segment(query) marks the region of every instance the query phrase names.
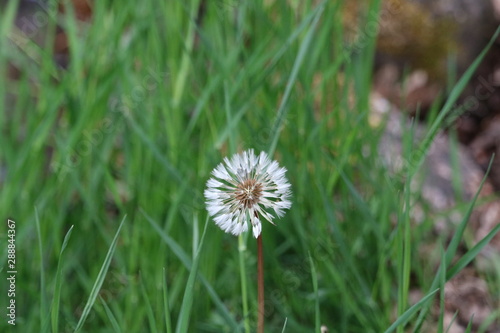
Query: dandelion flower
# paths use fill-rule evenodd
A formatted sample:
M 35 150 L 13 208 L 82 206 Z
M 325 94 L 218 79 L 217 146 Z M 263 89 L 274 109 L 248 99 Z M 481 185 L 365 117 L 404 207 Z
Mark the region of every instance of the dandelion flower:
M 261 222 L 261 216 L 272 224 L 274 216 L 283 217 L 285 209 L 289 209 L 291 205 L 289 198 L 291 194 L 290 185 L 285 177 L 286 169 L 280 166 L 276 161 L 272 161 L 265 152 L 255 155 L 253 150 L 249 150 L 240 154 L 236 154 L 230 158 L 224 158 L 224 162 L 219 164 L 212 172 L 213 177 L 208 180 L 206 189 L 204 193 L 208 212 L 218 226 L 224 231 L 234 235 L 238 235 L 248 230 L 248 224 L 251 223 L 254 237 L 257 238 L 260 234 L 262 229 Z

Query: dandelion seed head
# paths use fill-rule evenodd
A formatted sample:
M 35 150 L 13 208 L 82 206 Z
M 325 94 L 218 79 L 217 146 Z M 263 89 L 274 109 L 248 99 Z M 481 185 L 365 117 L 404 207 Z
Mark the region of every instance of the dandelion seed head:
M 204 192 L 206 200 L 207 210 L 209 214 L 220 228 L 226 232 L 238 235 L 248 230 L 248 224 L 252 224 L 253 237 L 257 238 L 260 234 L 262 229 L 260 218 L 262 217 L 274 225 L 273 220 L 275 216 L 282 217 L 285 209 L 289 209 L 291 205 L 289 198 L 291 194 L 291 187 L 285 176 L 286 169 L 279 166 L 278 162 L 270 160 L 265 151 L 256 156 L 252 149 L 239 154 L 234 155 L 230 158 L 225 158 L 212 172 L 212 177 L 207 182 L 207 187 Z

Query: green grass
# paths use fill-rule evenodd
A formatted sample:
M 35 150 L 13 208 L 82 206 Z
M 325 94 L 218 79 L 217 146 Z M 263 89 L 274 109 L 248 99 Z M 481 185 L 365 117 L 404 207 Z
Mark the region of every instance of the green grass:
M 313 332 L 324 324 L 333 332 L 371 332 L 412 331 L 424 324 L 436 327 L 440 321 L 427 311 L 439 299 L 445 282 L 470 264 L 498 229 L 455 261 L 458 245 L 462 246 L 471 204 L 457 207 L 464 217 L 450 243 L 432 237 L 433 214 L 426 215 L 422 224 L 412 224 L 412 201 L 420 196 L 409 188 L 437 131 L 446 125 L 455 100 L 474 71 L 473 66 L 457 84 L 419 147 L 410 144 L 411 131 L 406 132 L 405 172 L 398 176 L 387 171 L 377 151 L 381 130 L 370 127 L 368 118 L 375 36 L 366 32 L 373 15 L 359 22 L 359 33 L 355 47 L 344 42 L 340 2 L 290 1 L 297 9 L 282 1 L 208 0 L 201 28 L 193 23 L 200 0 L 127 2 L 95 1 L 92 24 L 75 21 L 71 8 L 57 20 L 68 32 L 70 44 L 70 67 L 61 70 L 52 61 L 52 48 L 31 44 L 12 24 L 15 12 L 14 1 L 0 14 L 0 148 L 0 212 L 16 221 L 17 270 L 16 291 L 17 327 L 8 327 L 4 315 L 0 323 L 0 332 L 206 332 L 255 332 L 257 315 L 256 246 L 253 236 L 238 238 L 225 234 L 207 217 L 202 193 L 211 170 L 227 155 L 249 148 L 270 152 L 286 169 L 293 192 L 293 207 L 273 226 L 265 222 L 263 232 L 266 292 L 266 332 Z M 7 239 L 3 227 L 0 234 L 1 308 L 6 306 Z M 6 82 L 7 61 L 21 69 L 20 80 Z M 436 245 L 426 261 L 416 253 L 431 241 Z M 424 294 L 417 304 L 409 303 L 409 289 L 420 289 Z M 498 291 L 499 268 L 487 277 L 493 289 Z M 378 13 L 380 1 L 371 1 L 367 11 Z M 50 18 L 42 28 L 54 33 L 54 22 Z M 249 316 L 244 318 L 244 302 L 247 297 Z

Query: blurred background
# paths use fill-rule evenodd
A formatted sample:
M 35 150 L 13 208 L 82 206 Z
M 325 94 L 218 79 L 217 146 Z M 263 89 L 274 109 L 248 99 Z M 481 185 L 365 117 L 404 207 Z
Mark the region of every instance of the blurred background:
M 256 247 L 252 235 L 239 239 L 221 232 L 207 216 L 202 192 L 213 168 L 226 156 L 250 148 L 271 153 L 287 171 L 293 193 L 293 208 L 274 225 L 263 225 L 266 291 L 266 332 L 500 332 L 500 202 L 500 41 L 496 33 L 500 20 L 500 1 L 374 0 L 348 1 L 287 0 L 97 1 L 92 0 L 0 1 L 0 210 L 5 221 L 0 231 L 0 308 L 5 309 L 12 296 L 7 296 L 7 218 L 16 221 L 16 326 L 9 325 L 5 315 L 0 323 L 1 332 L 187 332 L 255 332 L 256 308 Z M 241 274 L 246 275 L 249 313 L 245 316 Z

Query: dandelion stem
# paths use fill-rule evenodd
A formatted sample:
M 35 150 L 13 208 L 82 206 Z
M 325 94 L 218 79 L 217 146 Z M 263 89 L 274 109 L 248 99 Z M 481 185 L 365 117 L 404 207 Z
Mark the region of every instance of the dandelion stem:
M 243 234 L 240 234 L 238 238 L 239 238 L 239 244 L 238 248 L 239 254 L 240 274 L 241 282 L 241 288 L 243 308 L 243 313 L 245 333 L 250 333 L 250 326 L 248 306 L 247 289 L 246 279 L 245 258 L 246 245 L 243 238 Z
M 258 314 L 257 329 L 257 333 L 264 333 L 264 313 L 265 309 L 264 296 L 264 277 L 263 256 L 262 235 L 259 235 L 257 239 L 258 257 L 258 265 L 257 269 L 258 279 Z

